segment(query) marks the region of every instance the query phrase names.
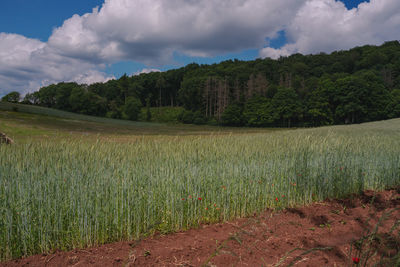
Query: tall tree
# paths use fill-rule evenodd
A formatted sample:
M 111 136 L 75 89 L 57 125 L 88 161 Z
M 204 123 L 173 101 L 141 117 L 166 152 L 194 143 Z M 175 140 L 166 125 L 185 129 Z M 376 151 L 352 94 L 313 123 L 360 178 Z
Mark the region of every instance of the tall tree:
M 2 96 L 2 101 L 6 102 L 10 102 L 15 103 L 19 102 L 20 98 L 20 93 L 15 91 L 9 93 L 8 94 L 3 97 Z
M 277 92 L 272 100 L 272 105 L 274 110 L 281 121 L 280 125 L 289 127 L 289 128 L 293 125 L 293 121 L 296 121 L 302 117 L 302 106 L 294 89 L 293 88 L 279 87 Z

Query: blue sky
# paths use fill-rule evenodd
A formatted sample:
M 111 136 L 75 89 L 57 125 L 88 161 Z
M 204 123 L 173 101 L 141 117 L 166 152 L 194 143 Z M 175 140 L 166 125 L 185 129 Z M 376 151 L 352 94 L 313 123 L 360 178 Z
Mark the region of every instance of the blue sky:
M 400 28 L 396 23 L 400 8 L 399 0 L 376 0 L 372 2 L 359 0 L 347 0 L 342 3 L 334 0 L 222 0 L 218 1 L 200 0 L 196 2 L 183 0 L 168 1 L 162 0 L 133 0 L 129 1 L 117 0 L 77 0 L 0 0 L 0 95 L 15 89 L 22 92 L 32 91 L 50 83 L 62 81 L 74 81 L 85 83 L 101 81 L 120 76 L 125 72 L 129 75 L 152 70 L 165 70 L 182 66 L 192 62 L 207 64 L 235 58 L 245 60 L 267 57 L 275 58 L 296 53 L 310 53 L 329 52 L 364 44 L 379 44 L 386 41 L 395 39 L 400 34 L 393 29 Z M 343 21 L 349 24 L 343 28 Z M 380 30 L 380 24 L 386 28 Z

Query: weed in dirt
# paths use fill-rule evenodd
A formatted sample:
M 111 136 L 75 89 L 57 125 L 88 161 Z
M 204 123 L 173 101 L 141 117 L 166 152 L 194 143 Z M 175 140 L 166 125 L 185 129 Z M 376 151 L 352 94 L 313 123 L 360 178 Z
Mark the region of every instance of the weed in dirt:
M 386 234 L 379 231 L 380 227 L 388 220 L 391 218 L 393 212 L 399 209 L 393 209 L 382 214 L 375 226 L 370 228 L 368 222 L 377 216 L 374 215 L 365 222 L 364 233 L 359 239 L 353 241 L 350 245 L 349 253 L 347 257 L 348 266 L 352 266 L 356 265 L 365 267 L 370 266 L 400 266 L 400 219 L 395 220 L 394 224 Z M 302 260 L 305 255 L 319 251 L 330 250 L 335 249 L 332 247 L 317 247 L 309 249 L 299 248 L 295 248 L 287 252 L 274 266 L 281 266 L 283 263 L 286 266 L 294 266 L 298 261 Z M 290 263 L 284 263 L 292 253 L 299 250 L 304 251 L 299 255 L 294 258 Z M 327 228 L 325 227 L 331 228 L 325 224 L 320 227 Z M 314 231 L 315 228 L 308 229 Z
M 400 219 L 396 220 L 388 233 L 382 233 L 378 231 L 384 222 L 388 220 L 396 209 L 392 209 L 382 215 L 373 229 L 370 229 L 366 223 L 365 231 L 361 238 L 357 240 L 354 240 L 350 246 L 349 258 L 352 259 L 352 263 L 355 263 L 360 266 L 400 266 Z

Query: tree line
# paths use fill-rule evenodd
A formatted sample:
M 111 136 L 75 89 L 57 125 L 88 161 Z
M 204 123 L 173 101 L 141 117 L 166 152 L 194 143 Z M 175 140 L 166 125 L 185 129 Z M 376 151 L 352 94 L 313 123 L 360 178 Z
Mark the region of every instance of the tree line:
M 262 127 L 268 126 L 289 127 L 316 126 L 337 124 L 358 123 L 400 117 L 400 42 L 392 41 L 379 46 L 368 45 L 351 49 L 347 51 L 337 51 L 330 54 L 323 53 L 312 55 L 296 54 L 274 60 L 268 58 L 249 61 L 230 60 L 210 65 L 201 65 L 193 63 L 181 68 L 162 72 L 156 72 L 131 76 L 124 75 L 116 80 L 88 85 L 73 83 L 60 83 L 40 88 L 37 92 L 26 94 L 21 103 L 37 105 L 90 115 L 122 119 L 137 120 L 140 110 L 144 107 L 184 107 L 183 111 L 179 114 L 179 120 L 185 123 Z M 2 101 L 19 102 L 21 98 L 16 91 L 4 96 Z M 150 120 L 150 111 L 145 118 Z

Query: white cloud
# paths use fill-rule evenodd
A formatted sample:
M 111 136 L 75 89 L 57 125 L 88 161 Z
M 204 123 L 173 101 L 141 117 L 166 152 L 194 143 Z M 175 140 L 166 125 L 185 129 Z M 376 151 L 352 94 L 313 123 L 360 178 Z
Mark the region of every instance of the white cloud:
M 208 56 L 223 53 L 239 51 L 243 49 L 262 47 L 267 36 L 272 36 L 292 17 L 305 0 L 294 1 L 290 0 L 201 0 L 197 1 L 193 0 L 105 0 L 102 7 L 82 16 L 76 15 L 65 21 L 62 26 L 54 30 L 47 43 L 17 35 L 3 33 L 0 39 L 0 49 L 3 53 L 0 60 L 0 93 L 13 90 L 24 91 L 31 91 L 49 83 L 74 80 L 80 82 L 104 81 L 109 78 L 100 71 L 105 64 L 111 64 L 121 60 L 131 60 L 157 66 L 170 63 L 175 51 L 193 56 Z M 9 47 L 13 48 L 9 54 Z
M 60 81 L 75 81 L 86 83 L 104 81 L 111 78 L 101 71 L 107 65 L 123 60 L 130 60 L 146 64 L 148 70 L 171 62 L 174 52 L 181 53 L 191 56 L 212 56 L 224 53 L 233 53 L 248 49 L 260 49 L 260 56 L 276 58 L 294 53 L 317 53 L 350 48 L 357 45 L 377 44 L 400 37 L 400 0 L 372 0 L 368 3 L 360 4 L 357 9 L 347 10 L 343 3 L 335 0 L 195 0 L 106 0 L 101 8 L 95 8 L 92 12 L 81 16 L 75 15 L 65 21 L 61 27 L 55 29 L 46 43 L 14 34 L 0 33 L 0 94 L 12 90 L 23 92 L 35 90 L 41 86 Z M 278 31 L 285 31 L 289 43 L 278 49 L 263 46 L 268 45 L 266 38 L 275 38 Z
M 77 75 L 72 79 L 69 81 L 74 81 L 80 84 L 91 84 L 99 82 L 106 82 L 110 80 L 115 79 L 115 76 L 110 76 L 106 77 L 106 74 L 95 70 L 89 69 L 89 70 L 83 73 Z
M 49 44 L 68 56 L 87 59 L 92 61 L 113 62 L 117 60 L 134 60 L 149 64 L 162 64 L 168 62 L 172 57 L 174 50 L 192 56 L 209 56 L 221 53 L 235 52 L 245 49 L 262 47 L 266 37 L 275 35 L 296 12 L 306 0 L 218 0 L 204 0 L 200 1 L 188 0 L 106 0 L 100 10 L 95 9 L 92 13 L 81 16 L 76 15 L 64 22 L 63 26 L 55 30 L 49 40 Z
M 287 37 L 289 42 L 280 49 L 263 48 L 260 52 L 260 56 L 275 58 L 299 52 L 305 54 L 323 52 L 331 52 L 335 50 L 348 49 L 358 45 L 373 44 L 378 45 L 386 41 L 398 39 L 400 35 L 400 1 L 396 0 L 372 0 L 368 3 L 362 3 L 356 8 L 347 10 L 343 3 L 332 0 L 309 0 L 301 7 L 285 29 Z
M 157 69 L 149 68 L 145 68 L 141 70 L 134 73 L 133 75 L 137 75 L 150 73 L 155 72 L 161 72 L 161 70 Z
M 64 56 L 47 44 L 38 40 L 30 39 L 20 35 L 12 34 L 0 33 L 0 94 L 4 94 L 11 91 L 18 91 L 22 93 L 26 93 L 37 89 L 42 86 L 63 81 L 75 81 L 85 83 L 102 82 L 110 78 L 100 71 L 101 65 L 97 65 L 83 60 Z

